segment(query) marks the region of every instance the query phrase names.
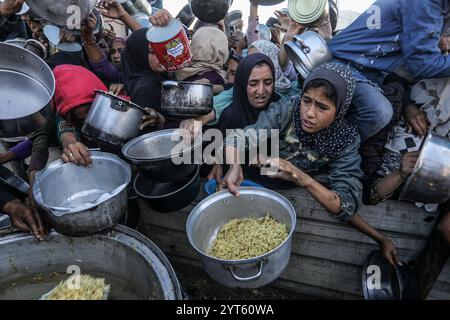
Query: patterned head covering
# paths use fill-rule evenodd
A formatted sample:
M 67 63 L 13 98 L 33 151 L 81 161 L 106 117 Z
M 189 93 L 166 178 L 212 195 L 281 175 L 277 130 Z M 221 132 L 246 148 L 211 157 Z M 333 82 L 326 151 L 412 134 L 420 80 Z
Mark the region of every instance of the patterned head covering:
M 267 55 L 272 61 L 275 68 L 275 75 L 276 81 L 275 85 L 276 91 L 282 94 L 289 92 L 292 85 L 290 80 L 284 74 L 280 65 L 279 58 L 280 49 L 273 43 L 269 41 L 263 40 L 258 40 L 260 41 L 253 42 L 250 47 L 254 47 L 261 53 Z
M 337 96 L 336 103 L 336 117 L 334 121 L 330 126 L 315 133 L 307 133 L 302 129 L 300 109 L 301 108 L 300 97 L 292 98 L 298 107 L 294 115 L 295 130 L 302 146 L 307 147 L 317 152 L 320 157 L 331 159 L 338 157 L 344 150 L 354 143 L 359 134 L 356 126 L 344 118 L 347 113 L 351 104 L 355 90 L 356 84 L 356 80 L 350 68 L 344 65 L 335 63 L 327 63 L 316 68 L 305 81 L 304 88 L 312 81 L 318 79 L 326 80 L 332 84 L 336 91 Z

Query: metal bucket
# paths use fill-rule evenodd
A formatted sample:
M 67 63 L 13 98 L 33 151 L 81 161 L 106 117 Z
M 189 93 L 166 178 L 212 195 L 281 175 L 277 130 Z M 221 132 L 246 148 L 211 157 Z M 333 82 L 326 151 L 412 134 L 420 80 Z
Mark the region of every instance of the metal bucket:
M 52 232 L 41 242 L 36 240 L 33 236 L 21 233 L 9 234 L 0 238 L 0 300 L 35 300 L 55 287 L 60 281 L 68 278 L 67 270 L 70 265 L 73 270 L 78 267 L 81 273 L 103 278 L 111 285 L 110 300 L 179 300 L 183 298 L 179 282 L 168 259 L 154 243 L 139 233 L 124 226 L 117 226 L 112 232 L 81 238 L 71 238 Z
M 50 102 L 55 90 L 55 80 L 52 72 L 48 65 L 40 58 L 33 53 L 25 49 L 12 44 L 0 43 L 0 95 L 2 99 L 0 113 L 0 136 L 9 138 L 25 136 L 43 127 L 44 127 L 51 112 Z
M 274 191 L 259 188 L 239 187 L 240 196 L 236 197 L 230 194 L 227 190 L 219 192 L 207 198 L 198 204 L 192 211 L 187 220 L 187 235 L 190 243 L 200 257 L 203 267 L 211 278 L 225 286 L 233 288 L 256 288 L 264 286 L 277 279 L 288 264 L 290 258 L 292 239 L 296 224 L 296 211 L 288 200 Z M 262 217 L 269 214 L 279 222 L 284 224 L 290 232 L 286 240 L 278 247 L 262 256 L 241 260 L 223 260 L 208 255 L 208 251 L 221 228 L 233 218 Z
M 118 157 L 111 154 L 91 150 L 92 168 L 87 168 L 69 163 L 64 163 L 60 160 L 52 163 L 36 175 L 36 179 L 33 188 L 33 195 L 37 203 L 46 213 L 51 224 L 58 232 L 71 236 L 83 236 L 93 234 L 114 227 L 126 213 L 127 205 L 127 187 L 131 180 L 131 170 L 129 165 Z
M 432 133 L 430 133 L 424 141 L 422 146 L 420 155 L 412 174 L 408 179 L 400 195 L 400 200 L 407 200 L 415 202 L 430 203 L 446 203 L 450 198 L 450 140 L 447 138 L 443 138 Z

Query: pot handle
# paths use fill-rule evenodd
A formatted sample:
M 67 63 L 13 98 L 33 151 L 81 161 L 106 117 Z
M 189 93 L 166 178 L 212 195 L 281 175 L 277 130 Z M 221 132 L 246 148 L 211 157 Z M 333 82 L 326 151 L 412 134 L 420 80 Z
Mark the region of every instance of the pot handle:
M 162 86 L 165 91 L 167 91 L 174 88 L 177 88 L 181 90 L 184 90 L 184 88 L 179 82 L 175 81 L 167 81 L 163 82 Z
M 264 260 L 263 259 L 260 263 L 260 265 L 258 273 L 256 275 L 248 277 L 240 277 L 235 274 L 234 270 L 235 268 L 230 266 L 229 269 L 232 275 L 236 281 L 241 282 L 247 282 L 254 281 L 260 278 L 262 274 L 264 264 Z
M 306 45 L 306 44 L 303 39 L 298 39 L 296 40 L 300 43 L 301 49 L 305 54 L 309 54 L 311 51 L 310 47 Z

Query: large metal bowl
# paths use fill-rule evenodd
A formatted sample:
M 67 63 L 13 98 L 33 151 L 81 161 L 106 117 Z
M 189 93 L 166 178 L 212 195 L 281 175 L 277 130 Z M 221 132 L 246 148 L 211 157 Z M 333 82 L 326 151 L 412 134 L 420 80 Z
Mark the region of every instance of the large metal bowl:
M 131 180 L 131 169 L 127 163 L 115 155 L 91 150 L 92 167 L 88 168 L 77 166 L 72 163 L 64 163 L 60 160 L 52 163 L 36 175 L 36 179 L 33 188 L 33 195 L 37 203 L 46 213 L 51 224 L 58 232 L 71 236 L 83 236 L 93 234 L 114 227 L 126 213 L 127 205 L 127 187 Z
M 51 232 L 42 243 L 29 234 L 9 234 L 0 238 L 0 300 L 36 300 L 56 286 L 60 281 L 68 278 L 67 270 L 69 266 L 73 266 L 71 270 L 79 269 L 81 273 L 103 278 L 111 285 L 109 300 L 179 300 L 183 298 L 179 282 L 170 263 L 160 249 L 148 239 L 139 233 L 124 226 L 118 226 L 108 234 L 99 234 L 82 238 L 72 238 L 63 236 L 55 232 Z
M 293 63 L 296 69 L 305 80 L 315 68 L 323 64 L 332 60 L 332 55 L 325 40 L 318 33 L 311 31 L 307 31 L 302 34 L 295 36 L 293 40 L 284 44 L 285 49 L 288 56 Z
M 148 179 L 159 182 L 168 182 L 182 180 L 188 176 L 196 170 L 198 164 L 201 164 L 201 154 L 202 140 L 200 134 L 194 142 L 189 144 L 182 141 L 181 131 L 177 129 L 168 129 L 147 134 L 139 137 L 125 144 L 122 150 L 123 155 L 137 166 L 140 172 Z
M 450 199 L 450 140 L 447 138 L 443 138 L 431 133 L 430 133 L 423 142 L 420 155 L 412 174 L 408 179 L 400 195 L 400 200 L 407 200 L 415 202 L 430 203 L 444 203 Z
M 211 278 L 227 287 L 236 288 L 257 288 L 269 284 L 279 276 L 288 264 L 290 258 L 292 239 L 296 224 L 296 213 L 291 203 L 281 195 L 271 190 L 251 187 L 239 187 L 240 197 L 235 197 L 226 190 L 213 194 L 198 204 L 192 211 L 187 220 L 187 235 L 190 243 L 200 257 L 203 267 Z M 221 228 L 233 218 L 263 217 L 269 214 L 289 230 L 288 238 L 278 247 L 262 256 L 241 260 L 223 260 L 208 255 L 208 251 Z
M 0 43 L 0 96 L 2 100 L 0 111 L 0 136 L 9 138 L 14 137 L 25 136 L 45 126 L 47 119 L 51 113 L 50 102 L 55 90 L 55 80 L 52 72 L 48 65 L 40 58 L 33 53 L 23 48 L 10 44 Z
M 33 14 L 55 25 L 70 27 L 70 24 L 76 21 L 82 22 L 95 7 L 97 0 L 60 0 L 56 1 L 52 0 L 26 0 L 26 2 L 31 9 Z

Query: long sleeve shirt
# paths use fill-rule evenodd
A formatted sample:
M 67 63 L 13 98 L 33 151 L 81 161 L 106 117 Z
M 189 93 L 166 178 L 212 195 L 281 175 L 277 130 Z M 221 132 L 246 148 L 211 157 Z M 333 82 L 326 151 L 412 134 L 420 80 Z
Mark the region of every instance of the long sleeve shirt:
M 334 57 L 344 60 L 369 68 L 408 76 L 413 80 L 446 77 L 450 77 L 450 56 L 442 55 L 438 46 L 444 25 L 444 19 L 449 13 L 449 0 L 377 0 L 369 10 L 365 12 L 348 27 L 337 35 L 328 43 Z
M 94 62 L 90 59 L 89 61 L 95 72 L 96 73 L 100 75 L 107 81 L 111 83 L 124 83 L 124 80 L 122 72 L 118 71 L 108 60 L 106 56 L 105 55 L 103 59 L 102 60 L 98 62 Z

